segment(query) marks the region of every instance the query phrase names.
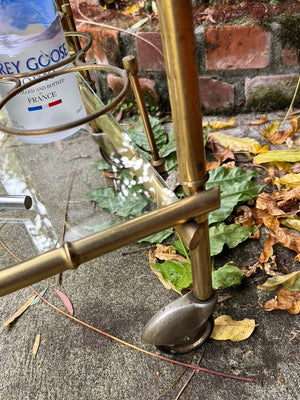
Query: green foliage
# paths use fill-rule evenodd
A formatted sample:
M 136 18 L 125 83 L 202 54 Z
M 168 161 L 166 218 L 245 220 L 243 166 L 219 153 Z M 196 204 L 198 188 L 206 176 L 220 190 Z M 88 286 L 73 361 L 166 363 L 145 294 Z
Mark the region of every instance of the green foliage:
M 210 241 L 210 245 L 211 257 L 221 253 L 223 249 L 224 245 L 226 245 L 230 248 L 234 248 L 239 244 L 247 239 L 257 228 L 249 226 L 243 226 L 232 224 L 227 225 L 224 223 L 220 223 L 209 228 Z
M 125 218 L 138 216 L 142 214 L 144 209 L 152 200 L 149 195 L 145 190 L 143 186 L 137 183 L 137 179 L 127 170 L 123 169 L 118 180 L 119 191 L 112 187 L 105 188 L 101 187 L 91 187 L 92 191 L 87 194 L 99 207 L 108 211 L 112 214 Z
M 187 263 L 183 263 L 173 260 L 169 260 L 162 263 L 164 264 L 154 263 L 149 264 L 158 272 L 162 275 L 163 280 L 172 284 L 174 290 L 180 293 L 184 289 L 188 287 L 192 284 L 191 268 L 190 263 L 186 262 Z
M 211 225 L 226 220 L 232 213 L 235 207 L 240 204 L 250 200 L 254 200 L 263 187 L 260 185 L 254 185 L 251 181 L 252 177 L 257 173 L 253 172 L 248 173 L 239 167 L 230 170 L 223 167 L 219 167 L 210 171 L 210 176 L 206 185 L 207 189 L 219 185 L 220 189 L 221 204 L 220 208 L 210 213 L 209 218 L 209 224 Z
M 222 267 L 217 270 L 212 271 L 212 283 L 213 289 L 226 288 L 237 285 L 240 285 L 242 280 L 244 276 L 244 274 L 239 268 L 235 266 L 235 263 L 231 261 L 226 264 Z

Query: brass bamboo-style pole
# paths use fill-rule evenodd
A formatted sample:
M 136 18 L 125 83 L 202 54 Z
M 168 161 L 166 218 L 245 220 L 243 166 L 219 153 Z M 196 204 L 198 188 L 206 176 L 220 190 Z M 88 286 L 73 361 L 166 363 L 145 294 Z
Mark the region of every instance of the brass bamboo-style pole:
M 138 69 L 135 57 L 130 55 L 123 58 L 123 65 L 125 69 L 128 73 L 131 85 L 138 107 L 147 139 L 149 145 L 151 156 L 152 157 L 150 161 L 152 166 L 160 173 L 163 174 L 165 171 L 165 166 L 164 168 L 165 160 L 160 157 L 153 133 L 148 114 L 145 103 L 143 97 L 137 74 L 138 73 Z
M 197 194 L 158 209 L 95 234 L 71 243 L 64 243 L 61 247 L 42 254 L 34 258 L 6 269 L 0 271 L 0 297 L 68 269 L 75 269 L 81 264 L 126 245 L 132 242 L 175 225 L 184 223 L 192 219 L 195 215 L 199 215 L 211 211 L 219 206 L 219 201 L 218 197 L 219 193 L 217 188 L 206 191 L 204 196 Z
M 205 158 L 200 101 L 198 86 L 198 79 L 195 41 L 194 36 L 192 12 L 192 5 L 190 0 L 157 0 L 163 49 L 164 53 L 170 100 L 173 120 L 180 182 L 183 186 L 184 194 L 189 195 L 204 190 L 207 177 L 205 165 Z M 190 250 L 193 281 L 193 290 L 196 297 L 200 300 L 207 300 L 212 294 L 208 225 L 207 215 L 203 215 L 198 221 L 197 237 L 198 241 L 194 248 Z

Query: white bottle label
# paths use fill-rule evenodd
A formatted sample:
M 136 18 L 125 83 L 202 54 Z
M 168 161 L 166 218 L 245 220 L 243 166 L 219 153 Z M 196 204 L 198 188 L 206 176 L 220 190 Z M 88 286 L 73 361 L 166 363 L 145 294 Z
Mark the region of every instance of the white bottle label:
M 6 107 L 13 126 L 19 130 L 34 129 L 43 129 L 74 121 L 86 115 L 79 91 L 74 73 L 68 73 L 44 81 L 30 87 L 22 92 L 7 103 Z M 23 85 L 41 75 L 47 77 L 47 73 L 43 73 L 43 68 L 57 64 L 69 57 L 68 51 L 58 15 L 46 29 L 39 24 L 27 25 L 24 31 L 15 33 L 3 34 L 0 30 L 0 76 L 10 76 L 16 74 L 37 71 L 35 76 L 20 79 Z M 23 136 L 18 137 L 27 143 L 45 143 L 62 139 L 75 133 L 79 128 L 77 127 L 66 131 L 43 135 Z M 0 80 L 0 93 L 3 97 L 14 85 L 9 82 L 4 82 Z

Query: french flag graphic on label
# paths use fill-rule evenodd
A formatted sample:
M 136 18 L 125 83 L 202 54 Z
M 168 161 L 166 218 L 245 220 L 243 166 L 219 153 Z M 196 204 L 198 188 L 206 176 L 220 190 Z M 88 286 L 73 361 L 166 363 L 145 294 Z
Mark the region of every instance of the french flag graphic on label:
M 28 107 L 28 111 L 34 111 L 41 110 L 56 106 L 57 105 L 62 103 L 62 99 L 58 99 L 60 100 L 57 100 L 53 102 L 46 104 L 32 107 Z

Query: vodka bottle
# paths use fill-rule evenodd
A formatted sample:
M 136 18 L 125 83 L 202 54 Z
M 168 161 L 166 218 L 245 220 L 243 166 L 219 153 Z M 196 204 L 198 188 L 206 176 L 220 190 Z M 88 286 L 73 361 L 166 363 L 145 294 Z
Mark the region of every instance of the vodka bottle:
M 10 82 L 1 81 L 1 76 L 6 77 L 16 74 L 37 71 L 36 75 L 20 79 L 22 84 L 42 75 L 48 76 L 42 69 L 48 66 L 55 65 L 69 57 L 69 55 L 62 28 L 54 0 L 0 0 L 0 94 L 3 98 L 14 84 Z M 79 119 L 86 115 L 74 73 L 68 73 L 53 78 L 47 79 L 25 90 L 16 96 L 5 105 L 13 127 L 20 130 L 33 129 L 44 129 Z M 42 135 L 18 136 L 23 141 L 29 143 L 46 143 L 60 140 L 75 133 L 79 127 L 60 132 Z

